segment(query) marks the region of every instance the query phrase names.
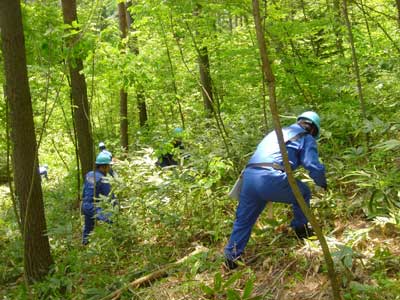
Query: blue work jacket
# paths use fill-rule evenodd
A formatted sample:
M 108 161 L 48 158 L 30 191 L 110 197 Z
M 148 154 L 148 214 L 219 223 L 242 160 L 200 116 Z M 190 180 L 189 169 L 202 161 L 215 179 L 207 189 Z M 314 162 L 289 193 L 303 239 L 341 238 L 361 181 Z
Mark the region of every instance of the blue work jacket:
M 327 186 L 325 174 L 325 169 L 324 165 L 320 163 L 318 153 L 316 140 L 312 135 L 307 133 L 301 126 L 296 123 L 287 127 L 283 128 L 283 133 L 284 139 L 288 153 L 290 164 L 293 170 L 297 169 L 299 166 L 303 166 L 308 171 L 310 176 L 318 186 L 325 187 Z M 250 159 L 248 164 L 261 163 L 276 163 L 283 167 L 283 159 L 280 151 L 277 137 L 275 131 L 271 131 L 259 144 L 255 152 Z
M 93 198 L 98 199 L 95 201 L 98 201 L 100 195 L 107 196 L 109 195 L 111 190 L 111 186 L 108 181 L 104 174 L 98 170 L 93 171 L 95 172 L 91 171 L 86 174 L 85 179 L 82 198 L 84 203 L 86 202 L 93 203 Z M 96 185 L 96 193 L 95 198 L 94 195 L 94 188 Z

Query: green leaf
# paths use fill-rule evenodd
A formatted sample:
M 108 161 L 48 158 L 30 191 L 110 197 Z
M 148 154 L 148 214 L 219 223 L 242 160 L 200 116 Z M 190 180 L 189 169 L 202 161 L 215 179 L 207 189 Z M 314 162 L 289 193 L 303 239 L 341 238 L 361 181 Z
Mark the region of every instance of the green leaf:
M 214 281 L 214 287 L 215 291 L 220 291 L 222 286 L 222 276 L 220 272 L 218 272 L 215 274 Z
M 230 300 L 240 300 L 241 298 L 238 292 L 234 291 L 236 290 L 229 289 L 227 292 L 227 299 Z
M 204 285 L 202 285 L 201 288 L 202 291 L 207 295 L 211 296 L 215 294 L 214 290 L 208 286 Z
M 240 278 L 242 274 L 241 272 L 238 272 L 234 274 L 223 284 L 224 288 L 230 287 L 230 286 L 234 283 Z
M 246 299 L 250 297 L 252 293 L 254 286 L 254 278 L 250 278 L 250 279 L 246 281 L 245 287 L 244 289 L 242 298 Z

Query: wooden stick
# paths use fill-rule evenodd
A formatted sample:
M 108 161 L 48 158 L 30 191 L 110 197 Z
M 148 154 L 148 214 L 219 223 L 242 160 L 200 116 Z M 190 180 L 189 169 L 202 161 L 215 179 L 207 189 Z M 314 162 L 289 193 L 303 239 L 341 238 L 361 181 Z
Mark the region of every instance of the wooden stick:
M 273 215 L 273 203 L 274 202 L 270 201 L 268 202 L 267 203 L 266 207 L 267 213 L 267 217 L 269 220 L 273 220 L 274 216 Z
M 200 253 L 208 252 L 208 248 L 201 246 L 197 246 L 195 250 L 186 256 L 175 262 L 166 265 L 160 269 L 153 272 L 149 274 L 139 278 L 133 281 L 119 289 L 108 295 L 102 298 L 101 300 L 114 300 L 119 299 L 122 293 L 126 290 L 130 288 L 138 288 L 144 284 L 155 280 L 165 275 L 168 270 L 185 262 L 190 258 Z

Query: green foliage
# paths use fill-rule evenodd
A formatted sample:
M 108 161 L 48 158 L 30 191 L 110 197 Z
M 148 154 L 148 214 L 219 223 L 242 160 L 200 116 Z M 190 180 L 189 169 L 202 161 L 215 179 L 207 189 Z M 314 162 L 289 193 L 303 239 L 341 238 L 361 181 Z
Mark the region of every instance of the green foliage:
M 262 136 L 271 128 L 267 91 L 263 85 L 250 4 L 242 1 L 136 1 L 129 9 L 134 21 L 126 41 L 120 39 L 115 0 L 78 2 L 78 21 L 70 26 L 63 25 L 60 4 L 53 0 L 23 2 L 24 26 L 28 68 L 37 138 L 43 135 L 39 150 L 39 162 L 48 164 L 50 180 L 42 182 L 45 198 L 48 233 L 55 264 L 47 279 L 30 287 L 31 297 L 39 299 L 99 299 L 133 280 L 186 255 L 197 243 L 210 247 L 212 254 L 198 257 L 168 274 L 171 279 L 162 279 L 151 287 L 127 292 L 121 296 L 130 299 L 157 299 L 165 289 L 182 297 L 225 299 L 256 299 L 265 274 L 285 263 L 296 248 L 296 241 L 287 241 L 285 233 L 275 234 L 276 225 L 288 222 L 287 207 L 277 207 L 274 221 L 260 220 L 269 227 L 255 229 L 247 251 L 257 253 L 269 263 L 265 266 L 253 265 L 255 272 L 243 271 L 228 275 L 221 273 L 219 255 L 230 231 L 237 203 L 227 198 L 226 194 Z M 397 229 L 390 231 L 394 236 L 400 223 L 399 172 L 399 115 L 400 101 L 397 23 L 384 15 L 394 15 L 394 3 L 380 0 L 364 1 L 365 15 L 356 2 L 349 1 L 349 5 L 368 118 L 362 119 L 346 33 L 332 2 L 319 1 L 266 1 L 265 33 L 275 75 L 281 118 L 284 124 L 290 124 L 298 113 L 310 109 L 318 110 L 322 118 L 322 136 L 319 143 L 321 158 L 328 170 L 329 195 L 314 195 L 313 204 L 326 230 L 336 230 L 337 222 L 350 223 L 354 220 L 368 218 L 370 226 L 382 226 L 382 236 L 388 235 L 388 224 Z M 78 187 L 68 72 L 64 61 L 70 56 L 83 58 L 91 110 L 91 124 L 95 142 L 103 140 L 119 160 L 115 167 L 118 177 L 111 180 L 120 207 L 114 210 L 106 200 L 101 205 L 114 213 L 114 225 L 97 224 L 88 247 L 80 246 L 82 219 L 76 206 L 82 183 Z M 346 230 L 342 237 L 344 244 L 337 247 L 334 258 L 340 272 L 346 299 L 398 299 L 398 259 L 392 250 L 374 247 L 373 256 L 362 269 L 368 279 L 358 278 L 356 273 L 363 250 L 361 245 L 369 243 L 372 228 Z M 28 292 L 23 284 L 23 247 L 7 189 L 1 187 L 0 209 L 0 296 L 6 299 L 23 299 Z M 226 131 L 229 155 L 214 117 L 205 119 L 198 77 L 198 49 L 207 46 L 216 107 Z M 172 128 L 182 126 L 178 106 L 178 99 L 185 119 L 184 149 L 192 155 L 179 166 L 161 170 L 154 165 L 158 155 L 174 150 L 170 142 Z M 119 148 L 119 89 L 127 90 L 130 152 L 124 154 Z M 303 257 L 289 275 L 288 282 L 305 281 L 312 263 Z M 136 99 L 142 88 L 149 116 L 147 127 L 139 128 Z M 5 103 L 0 104 L 1 167 L 3 167 L 6 150 Z M 66 47 L 65 37 L 79 36 L 72 50 Z M 270 289 L 262 297 L 273 297 Z
M 250 276 L 245 282 L 244 288 L 242 293 L 240 293 L 231 287 L 244 276 L 242 272 L 237 272 L 235 273 L 225 280 L 223 278 L 220 272 L 217 272 L 214 277 L 213 285 L 210 286 L 206 285 L 202 285 L 201 288 L 207 297 L 211 299 L 222 299 L 237 300 L 241 299 L 246 300 L 252 300 L 261 299 L 261 296 L 252 296 L 254 285 L 255 276 Z

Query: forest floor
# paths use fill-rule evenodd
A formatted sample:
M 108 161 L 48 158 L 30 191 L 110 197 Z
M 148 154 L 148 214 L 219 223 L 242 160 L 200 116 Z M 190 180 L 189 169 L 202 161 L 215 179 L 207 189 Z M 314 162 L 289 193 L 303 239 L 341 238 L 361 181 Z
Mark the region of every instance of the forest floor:
M 118 225 L 106 226 L 101 223 L 96 227 L 90 244 L 84 248 L 80 243 L 82 220 L 77 209 L 70 206 L 74 201 L 71 191 L 68 201 L 62 191 L 72 188 L 70 184 L 54 180 L 45 183 L 48 225 L 52 253 L 55 260 L 55 271 L 43 282 L 34 287 L 39 296 L 32 299 L 92 299 L 145 299 L 190 300 L 205 299 L 326 300 L 331 299 L 331 289 L 321 249 L 317 240 L 299 241 L 287 227 L 289 206 L 274 204 L 274 221 L 268 220 L 264 213 L 255 226 L 244 257 L 245 264 L 230 272 L 223 267 L 223 248 L 229 233 L 236 203 L 226 199 L 226 192 L 222 188 L 219 196 L 218 189 L 213 193 L 193 185 L 199 183 L 186 173 L 157 174 L 152 172 L 146 177 L 141 173 L 131 171 L 132 165 L 127 165 L 126 183 L 121 183 L 120 193 L 125 196 L 125 208 L 120 211 Z M 321 223 L 334 260 L 345 300 L 400 300 L 400 228 L 397 220 L 391 217 L 377 217 L 368 221 L 361 209 L 347 209 L 349 204 L 336 195 L 330 200 L 323 196 L 312 205 Z M 13 217 L 11 202 L 2 202 L 0 208 L 0 248 L 1 270 L 0 299 L 19 299 L 25 293 L 22 276 L 22 252 L 16 225 L 12 223 Z M 170 266 L 162 275 L 137 287 L 125 288 L 128 283 L 161 270 L 166 266 Z M 204 253 L 196 255 L 181 264 L 170 265 L 186 256 L 200 246 L 207 249 Z M 106 298 L 119 288 L 124 290 L 118 297 Z M 137 187 L 144 194 L 137 197 L 131 187 Z M 0 191 L 0 195 L 7 197 L 8 189 L 4 186 Z M 193 198 L 184 198 L 190 193 Z M 133 198 L 126 196 L 134 194 Z
M 246 264 L 233 271 L 227 271 L 222 265 L 220 271 L 222 282 L 227 281 L 237 272 L 242 272 L 241 279 L 234 281 L 232 285 L 224 287 L 216 287 L 216 281 L 215 272 L 206 271 L 197 274 L 195 279 L 210 288 L 209 295 L 201 296 L 196 290 L 189 292 L 181 286 L 188 284 L 183 273 L 174 273 L 147 288 L 146 296 L 156 299 L 237 299 L 229 296 L 229 290 L 234 290 L 240 295 L 244 295 L 246 287 L 246 279 L 254 275 L 253 282 L 252 297 L 258 296 L 262 299 L 289 300 L 331 300 L 331 289 L 329 279 L 325 271 L 323 257 L 318 241 L 310 240 L 294 244 L 281 234 L 282 228 L 276 228 L 276 233 L 281 236 L 273 241 L 274 245 L 269 245 L 274 251 L 287 253 L 278 259 L 273 254 L 257 253 L 256 251 L 266 247 L 262 238 L 250 247 L 249 253 L 245 258 Z M 392 299 L 383 295 L 379 296 L 379 282 L 373 278 L 372 273 L 381 267 L 385 269 L 387 275 L 400 285 L 399 279 L 397 276 L 400 265 L 400 230 L 387 220 L 382 218 L 380 222 L 370 222 L 361 218 L 345 221 L 335 221 L 336 229 L 328 235 L 327 240 L 334 257 L 338 278 L 344 290 L 351 289 L 355 294 L 359 293 L 360 298 L 355 298 L 350 294 L 344 299 L 364 299 L 362 293 L 368 290 L 370 299 Z M 223 245 L 212 254 L 217 256 L 223 251 Z M 383 264 L 383 266 L 376 266 L 376 264 Z M 238 299 L 251 299 L 243 297 Z M 218 260 L 215 256 L 212 260 Z

